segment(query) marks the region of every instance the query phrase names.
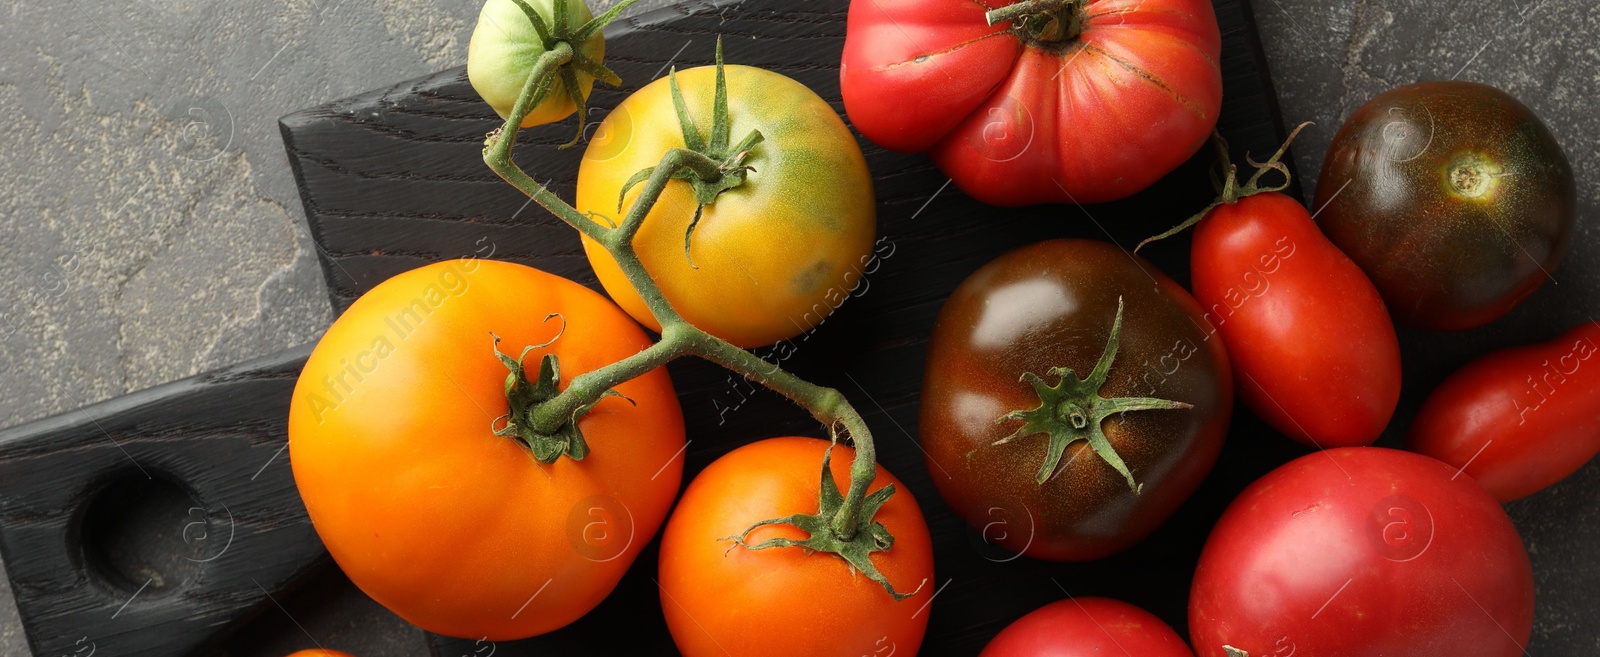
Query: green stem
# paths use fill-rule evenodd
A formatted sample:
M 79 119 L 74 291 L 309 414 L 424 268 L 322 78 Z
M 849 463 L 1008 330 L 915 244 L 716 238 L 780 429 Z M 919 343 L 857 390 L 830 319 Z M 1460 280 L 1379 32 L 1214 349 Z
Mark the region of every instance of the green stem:
M 988 11 L 985 16 L 988 25 L 1014 20 L 1020 17 L 1048 12 L 1060 8 L 1071 0 L 1027 0 Z
M 484 160 L 503 179 L 525 193 L 535 202 L 573 226 L 587 236 L 597 239 L 606 232 L 605 228 L 581 213 L 531 178 L 511 160 L 511 153 L 522 120 L 535 105 L 535 93 L 548 76 L 561 66 L 571 61 L 573 54 L 571 46 L 564 42 L 560 42 L 539 57 L 531 71 L 518 99 L 503 126 L 487 136 Z
M 689 324 L 672 306 L 640 260 L 632 242 L 650 209 L 654 206 L 675 173 L 688 169 L 703 180 L 714 181 L 724 173 L 723 164 L 691 149 L 674 149 L 665 154 L 618 227 L 606 227 L 569 205 L 525 173 L 510 157 L 519 126 L 544 78 L 571 58 L 571 48 L 562 42 L 539 58 L 504 126 L 487 138 L 484 159 L 494 172 L 542 206 L 607 249 L 662 328 L 660 341 L 628 358 L 573 378 L 566 389 L 533 411 L 534 429 L 549 434 L 571 419 L 576 410 L 592 404 L 613 387 L 684 355 L 696 355 L 758 382 L 802 406 L 832 431 L 842 425 L 857 447 L 848 490 L 842 506 L 830 521 L 831 532 L 841 540 L 853 540 L 859 531 L 868 489 L 876 475 L 873 437 L 863 418 L 837 390 L 812 384 L 736 346 Z
M 1134 248 L 1134 254 L 1148 244 L 1168 238 L 1186 230 L 1205 218 L 1214 209 L 1223 205 L 1230 205 L 1251 196 L 1285 190 L 1291 183 L 1290 173 L 1287 166 L 1281 162 L 1289 146 L 1302 130 L 1314 123 L 1305 121 L 1293 130 L 1274 155 L 1264 162 L 1257 162 L 1246 153 L 1246 162 L 1257 170 L 1248 180 L 1241 184 L 1237 178 L 1237 166 L 1232 163 L 1227 142 L 1215 128 L 1211 140 L 1217 151 L 1221 188 L 1218 195 L 1211 203 L 1176 226 L 1157 235 L 1144 239 Z M 1260 185 L 1261 178 L 1270 171 L 1279 173 L 1283 181 L 1277 185 Z M 1220 179 L 1213 179 L 1214 184 Z

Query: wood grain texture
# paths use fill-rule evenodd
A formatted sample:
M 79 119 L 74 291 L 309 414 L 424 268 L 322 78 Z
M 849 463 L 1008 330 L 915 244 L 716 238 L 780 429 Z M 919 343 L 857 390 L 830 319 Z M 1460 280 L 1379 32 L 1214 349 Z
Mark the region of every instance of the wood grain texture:
M 986 207 L 962 195 L 921 155 L 888 152 L 862 139 L 861 145 L 875 177 L 880 231 L 877 267 L 843 307 L 812 332 L 756 353 L 848 396 L 876 432 L 881 464 L 901 478 L 922 506 L 934 538 L 938 590 L 923 655 L 971 655 L 1012 619 L 1066 595 L 1106 595 L 1152 610 L 1185 635 L 1187 587 L 1204 538 L 1226 505 L 1248 482 L 1305 451 L 1238 407 L 1228 443 L 1211 478 L 1163 528 L 1129 552 L 1091 564 L 1044 563 L 999 552 L 952 513 L 938 496 L 917 441 L 918 396 L 927 335 L 942 299 L 975 268 L 1011 248 L 1054 237 L 1087 237 L 1130 245 L 1201 208 L 1213 196 L 1205 172 L 1211 157 L 1206 151 L 1144 193 L 1126 201 L 1089 207 L 1045 206 L 1013 210 Z M 429 262 L 472 255 L 525 263 L 599 289 L 574 232 L 501 181 L 481 163 L 482 139 L 500 122 L 473 92 L 459 68 L 283 118 L 283 134 L 336 311 L 385 278 Z M 597 120 L 630 93 L 668 70 L 709 64 L 716 35 L 723 35 L 728 62 L 766 67 L 806 83 L 842 114 L 837 75 L 847 1 L 728 0 L 685 4 L 624 21 L 608 32 L 608 63 L 626 82 L 622 89 L 596 87 L 591 118 Z M 657 545 L 653 540 L 612 595 L 593 612 L 567 628 L 532 640 L 496 645 L 436 636 L 434 650 L 444 657 L 496 655 L 676 654 L 660 612 L 661 595 L 655 583 Z M 755 439 L 786 434 L 821 435 L 819 426 L 787 401 L 705 362 L 686 360 L 670 365 L 688 424 L 687 478 L 730 449 Z M 1236 162 L 1245 150 L 1260 156 L 1274 151 L 1284 135 L 1248 6 L 1240 0 L 1214 0 L 1223 35 L 1224 105 L 1218 128 L 1233 143 Z M 1600 470 L 1592 466 L 1565 484 L 1563 503 L 1512 509 L 1536 553 L 1541 592 L 1572 577 L 1593 583 L 1596 574 L 1581 539 L 1600 530 L 1562 527 L 1575 518 L 1595 518 Z M 558 150 L 573 128 L 567 123 L 524 131 L 515 158 L 533 176 L 570 200 L 582 149 Z M 1423 343 L 1406 353 L 1407 376 L 1435 380 L 1462 362 L 1459 351 L 1435 351 Z M 1144 255 L 1183 284 L 1188 280 L 1188 238 L 1181 237 L 1147 248 Z M 1540 602 L 1594 612 L 1599 603 L 1573 593 Z M 1540 644 L 1536 633 L 1534 655 L 1588 655 L 1580 645 Z M 1399 415 L 1413 412 L 1422 399 L 1413 393 Z
M 269 604 L 268 593 L 283 591 L 327 556 L 299 500 L 288 465 L 286 428 L 289 395 L 310 348 L 306 346 L 215 372 L 150 389 L 0 432 L 0 545 L 33 653 L 37 656 L 186 655 L 214 644 L 245 618 Z

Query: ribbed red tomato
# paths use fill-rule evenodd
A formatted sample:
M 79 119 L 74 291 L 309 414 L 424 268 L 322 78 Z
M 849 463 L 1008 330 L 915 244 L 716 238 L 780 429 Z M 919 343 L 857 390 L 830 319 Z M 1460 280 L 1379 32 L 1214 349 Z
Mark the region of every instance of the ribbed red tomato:
M 1280 432 L 1300 442 L 1319 448 L 1372 444 L 1386 428 L 1398 401 L 1401 384 L 1401 359 L 1395 329 L 1379 293 L 1363 272 L 1322 234 L 1298 200 L 1271 191 L 1216 206 L 1196 225 L 1192 246 L 1191 269 L 1194 295 L 1206 310 L 1206 319 L 1222 333 L 1236 377 L 1238 394 L 1248 407 Z
M 1217 119 L 1221 103 L 1220 32 L 1209 0 L 1031 0 L 1027 2 L 962 0 L 855 0 L 851 4 L 841 70 L 841 93 L 851 121 L 867 138 L 892 151 L 928 152 L 941 169 L 969 196 L 997 206 L 1109 201 L 1135 194 L 1177 167 L 1204 145 Z M 1005 11 L 1014 4 L 1024 9 L 1019 16 L 990 25 L 985 14 L 994 9 Z

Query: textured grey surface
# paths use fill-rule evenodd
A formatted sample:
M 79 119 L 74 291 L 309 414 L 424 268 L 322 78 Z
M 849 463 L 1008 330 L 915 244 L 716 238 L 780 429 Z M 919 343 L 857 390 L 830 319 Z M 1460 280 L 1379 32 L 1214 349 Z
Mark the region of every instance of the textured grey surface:
M 199 0 L 152 0 L 107 4 L 5 0 L 0 9 L 0 270 L 0 425 L 15 424 L 312 340 L 332 318 L 275 123 L 279 115 L 462 63 L 478 4 L 323 0 L 244 4 Z M 1581 202 L 1580 231 L 1591 232 L 1600 202 L 1600 114 L 1592 109 L 1600 84 L 1600 20 L 1588 0 L 1252 0 L 1287 123 L 1316 120 L 1298 144 L 1297 155 L 1309 195 L 1327 143 L 1346 114 L 1379 91 L 1412 81 L 1455 77 L 1493 84 L 1514 94 L 1543 116 L 1575 165 Z M 320 644 L 370 657 L 426 654 L 419 634 L 331 574 L 266 615 L 235 654 L 270 654 Z M 28 655 L 6 581 L 0 583 L 0 655 Z

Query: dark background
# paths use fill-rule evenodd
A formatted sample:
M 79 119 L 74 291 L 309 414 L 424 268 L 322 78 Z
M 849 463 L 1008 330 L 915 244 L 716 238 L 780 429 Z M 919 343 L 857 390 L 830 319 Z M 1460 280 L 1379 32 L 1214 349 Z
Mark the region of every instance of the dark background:
M 422 2 L 371 3 L 326 0 L 286 5 L 143 1 L 118 5 L 38 5 L 18 0 L 0 8 L 0 116 L 0 276 L 0 424 L 14 424 L 312 340 L 331 319 L 313 247 L 301 228 L 300 207 L 274 123 L 283 114 L 462 63 L 478 3 L 448 7 Z M 1492 83 L 1519 97 L 1545 119 L 1574 162 L 1581 200 L 1579 243 L 1591 239 L 1598 193 L 1592 175 L 1600 160 L 1593 100 L 1600 81 L 1599 20 L 1583 0 L 1426 2 L 1400 0 L 1257 0 L 1253 7 L 1287 124 L 1314 119 L 1295 152 L 1309 192 L 1327 142 L 1344 116 L 1378 91 L 1416 80 L 1457 78 Z M 321 643 L 370 657 L 428 654 L 419 630 L 406 626 L 332 574 L 301 591 L 289 606 L 295 621 Z M 1516 312 L 1566 317 L 1595 295 L 1555 288 L 1593 263 L 1569 261 L 1554 273 L 1555 281 Z M 0 598 L 0 655 L 28 655 L 8 592 Z M 262 629 L 261 641 L 288 648 L 312 645 L 294 622 Z M 644 0 L 634 12 L 664 3 Z

